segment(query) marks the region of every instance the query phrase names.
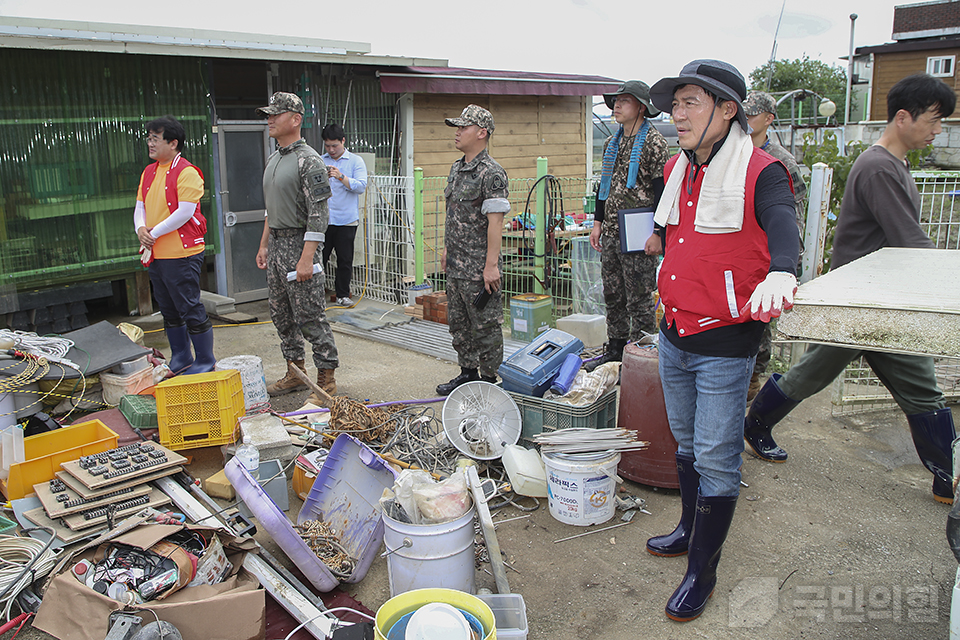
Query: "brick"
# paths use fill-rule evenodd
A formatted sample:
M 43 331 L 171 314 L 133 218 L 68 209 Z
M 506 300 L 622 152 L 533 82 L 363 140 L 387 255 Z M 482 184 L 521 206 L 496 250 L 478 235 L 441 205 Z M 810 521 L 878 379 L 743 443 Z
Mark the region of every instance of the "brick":
M 203 488 L 206 493 L 212 497 L 228 500 L 235 499 L 236 494 L 233 486 L 226 477 L 224 470 L 221 470 L 203 481 Z

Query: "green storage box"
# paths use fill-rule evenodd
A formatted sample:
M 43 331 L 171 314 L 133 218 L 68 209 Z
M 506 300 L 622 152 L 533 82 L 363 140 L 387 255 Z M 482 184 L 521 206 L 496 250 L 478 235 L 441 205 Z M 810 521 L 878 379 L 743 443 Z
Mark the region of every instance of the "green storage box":
M 541 433 L 570 428 L 614 428 L 617 422 L 617 386 L 602 395 L 593 405 L 578 407 L 553 400 L 540 398 L 510 391 L 507 392 L 515 402 L 520 410 L 522 422 L 521 438 L 519 444 L 528 448 L 535 447 L 532 437 Z
M 536 294 L 523 294 L 512 297 L 510 301 L 511 335 L 514 340 L 531 342 L 543 332 L 549 330 L 553 326 L 552 309 L 552 297 L 548 295 Z
M 147 395 L 124 395 L 121 399 L 119 406 L 121 412 L 133 428 L 141 429 L 158 429 L 157 405 L 156 400 L 153 396 Z

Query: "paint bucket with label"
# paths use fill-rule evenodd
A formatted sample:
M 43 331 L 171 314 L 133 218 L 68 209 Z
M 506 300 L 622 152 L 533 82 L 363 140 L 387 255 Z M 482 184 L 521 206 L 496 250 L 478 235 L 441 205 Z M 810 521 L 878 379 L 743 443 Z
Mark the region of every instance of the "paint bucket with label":
M 616 469 L 621 457 L 619 452 L 604 451 L 596 453 L 567 454 L 563 453 L 546 453 L 542 455 L 546 471 L 549 509 L 551 515 L 560 522 L 578 526 L 586 526 L 605 522 L 614 516 L 615 509 Z
M 236 370 L 240 372 L 244 397 L 245 409 L 248 410 L 259 405 L 269 404 L 269 400 L 261 358 L 250 355 L 241 355 L 225 358 L 217 362 L 215 366 L 215 371 Z

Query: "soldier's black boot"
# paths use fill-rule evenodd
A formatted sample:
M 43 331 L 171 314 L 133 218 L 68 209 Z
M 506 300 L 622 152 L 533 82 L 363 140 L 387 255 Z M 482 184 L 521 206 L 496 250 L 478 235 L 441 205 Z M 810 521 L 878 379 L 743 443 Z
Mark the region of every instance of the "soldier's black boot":
M 777 445 L 772 436 L 772 428 L 800 403 L 785 395 L 776 382 L 783 376 L 774 373 L 753 400 L 745 418 L 744 427 L 744 439 L 747 445 L 747 451 L 761 459 L 778 463 L 786 462 L 787 452 Z
M 481 380 L 477 369 L 469 369 L 461 367 L 461 373 L 457 376 L 446 383 L 442 383 L 436 387 L 436 391 L 439 396 L 447 396 L 456 388 L 468 382 Z
M 689 540 L 693 525 L 700 480 L 700 476 L 694 467 L 694 458 L 688 455 L 677 453 L 676 460 L 682 509 L 679 522 L 674 531 L 666 535 L 653 537 L 646 542 L 646 550 L 653 555 L 665 557 L 673 557 L 685 554 L 688 550 Z
M 934 499 L 940 503 L 953 504 L 952 441 L 957 438 L 951 409 L 948 407 L 932 411 L 907 416 L 911 432 L 917 452 L 923 464 L 934 475 L 933 488 Z
M 584 368 L 588 371 L 592 371 L 601 365 L 610 362 L 622 362 L 623 351 L 628 342 L 627 339 L 610 338 L 606 344 L 604 353 L 599 359 L 589 363 Z
M 716 584 L 716 574 L 722 548 L 731 524 L 737 501 L 737 496 L 710 497 L 699 496 L 697 500 L 694 521 L 687 554 L 688 564 L 683 580 L 669 600 L 665 608 L 666 615 L 675 621 L 684 622 L 695 619 L 701 614 L 713 592 Z

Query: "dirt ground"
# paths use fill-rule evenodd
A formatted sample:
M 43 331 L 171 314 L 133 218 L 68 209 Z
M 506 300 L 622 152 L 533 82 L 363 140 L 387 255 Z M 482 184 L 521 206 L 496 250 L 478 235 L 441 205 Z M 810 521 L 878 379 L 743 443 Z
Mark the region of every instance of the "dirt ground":
M 514 571 L 507 572 L 511 590 L 525 599 L 530 639 L 737 638 L 948 638 L 950 604 L 957 565 L 944 536 L 947 507 L 932 501 L 930 475 L 918 462 L 903 415 L 898 410 L 832 418 L 829 390 L 801 404 L 776 430 L 777 440 L 790 454 L 788 463 L 775 465 L 744 455 L 744 487 L 719 567 L 717 589 L 701 618 L 681 625 L 666 618 L 662 608 L 685 572 L 686 558 L 657 558 L 644 551 L 646 538 L 671 531 L 680 511 L 678 492 L 624 482 L 626 493 L 644 498 L 649 515 L 640 513 L 626 526 L 556 544 L 558 539 L 619 523 L 619 519 L 589 528 L 561 524 L 550 515 L 545 500 L 531 516 L 498 526 L 499 543 Z M 339 392 L 359 400 L 384 401 L 435 397 L 434 386 L 459 372 L 455 365 L 413 352 L 336 332 L 342 365 L 336 372 Z M 215 353 L 220 358 L 247 353 L 262 356 L 268 382 L 285 371 L 275 330 L 268 324 L 215 329 Z M 377 559 L 363 581 L 344 589 L 374 611 L 389 598 L 386 559 Z M 276 400 L 273 407 L 283 412 L 299 408 L 306 391 Z M 213 473 L 219 461 L 213 456 L 197 456 L 207 461 L 190 470 L 200 478 Z M 237 308 L 269 321 L 265 303 L 250 303 Z M 495 521 L 526 515 L 510 505 L 495 515 Z M 168 352 L 162 332 L 147 334 L 148 343 Z M 477 585 L 495 590 L 493 578 L 483 571 L 477 573 Z M 301 503 L 292 492 L 289 516 L 294 519 Z M 157 318 L 138 320 L 147 329 L 160 325 Z

